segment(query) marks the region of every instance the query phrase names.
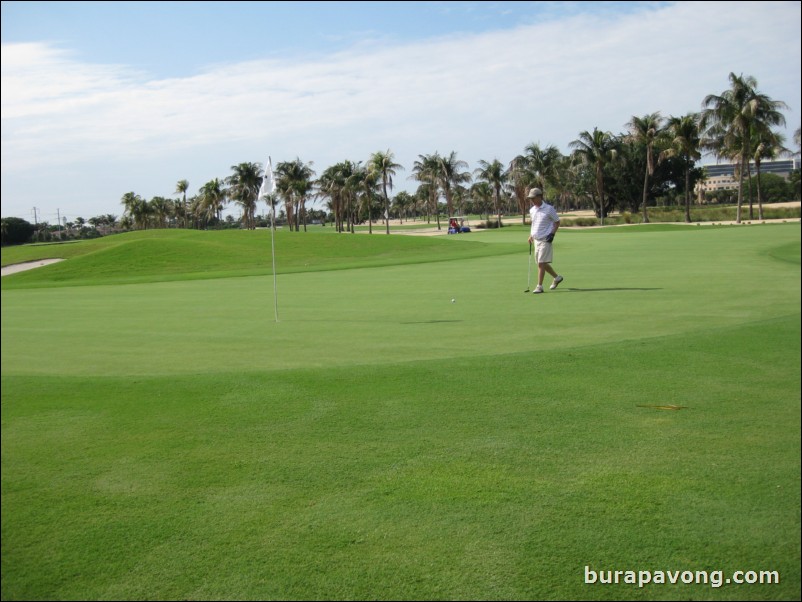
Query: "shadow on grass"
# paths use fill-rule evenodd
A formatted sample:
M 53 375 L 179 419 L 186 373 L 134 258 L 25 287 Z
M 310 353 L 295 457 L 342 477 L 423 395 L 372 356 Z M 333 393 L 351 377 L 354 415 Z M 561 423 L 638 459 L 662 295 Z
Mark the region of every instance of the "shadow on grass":
M 566 287 L 566 288 L 559 289 L 566 292 L 600 292 L 623 291 L 647 291 L 664 290 L 660 288 L 596 288 L 590 289 L 574 288 Z
M 454 323 L 463 322 L 463 320 L 426 320 L 424 321 L 415 321 L 399 322 L 403 325 L 420 324 L 426 324 L 449 323 Z

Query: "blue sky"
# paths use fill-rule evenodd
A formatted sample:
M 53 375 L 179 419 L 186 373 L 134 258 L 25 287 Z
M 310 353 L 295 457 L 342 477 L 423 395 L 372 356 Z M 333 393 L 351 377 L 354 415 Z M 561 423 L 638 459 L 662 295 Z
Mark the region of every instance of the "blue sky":
M 319 172 L 341 160 L 365 161 L 374 151 L 390 149 L 405 169 L 396 175 L 395 190 L 414 190 L 410 169 L 420 154 L 455 152 L 473 171 L 480 159 L 508 162 L 530 143 L 555 144 L 563 153 L 580 132 L 598 127 L 619 134 L 632 116 L 660 111 L 667 116 L 699 110 L 704 96 L 727 89 L 729 72 L 755 76 L 763 93 L 787 103 L 788 137 L 800 124 L 800 2 L 457 2 L 2 2 L 2 216 L 33 220 L 33 206 L 40 221 L 123 213 L 120 198 L 130 190 L 147 199 L 157 196 L 174 197 L 177 180 L 187 179 L 193 195 L 208 180 L 227 177 L 237 163 L 302 159 Z

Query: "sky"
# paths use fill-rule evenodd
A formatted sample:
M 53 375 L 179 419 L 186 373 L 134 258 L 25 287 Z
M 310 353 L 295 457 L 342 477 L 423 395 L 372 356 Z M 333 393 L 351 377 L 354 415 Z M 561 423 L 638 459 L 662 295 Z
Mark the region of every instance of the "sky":
M 192 196 L 209 180 L 228 177 L 237 163 L 303 160 L 318 174 L 343 160 L 367 161 L 373 152 L 390 150 L 403 168 L 395 175 L 393 193 L 417 188 L 411 171 L 419 155 L 454 153 L 474 171 L 480 160 L 509 162 L 530 144 L 554 145 L 565 154 L 580 132 L 597 128 L 619 135 L 631 118 L 659 111 L 666 117 L 700 110 L 704 96 L 728 89 L 730 73 L 755 77 L 760 92 L 786 103 L 787 140 L 800 125 L 801 2 L 43 2 L 2 1 L 2 216 L 49 222 L 123 213 L 122 196 L 131 191 L 147 200 L 157 196 L 177 199 L 176 182 L 187 179 Z

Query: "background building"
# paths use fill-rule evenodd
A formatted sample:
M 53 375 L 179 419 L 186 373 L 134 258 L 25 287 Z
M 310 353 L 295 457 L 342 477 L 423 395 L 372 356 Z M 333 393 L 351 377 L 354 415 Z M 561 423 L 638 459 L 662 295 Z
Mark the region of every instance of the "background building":
M 737 189 L 738 185 L 737 171 L 740 167 L 740 163 L 718 163 L 702 166 L 705 171 L 706 178 L 696 184 L 695 189 L 697 200 L 701 203 L 706 192 Z M 792 158 L 785 160 L 761 161 L 761 174 L 772 173 L 788 180 L 790 173 L 800 167 L 796 159 Z M 751 161 L 749 165 L 752 175 L 756 174 L 755 164 Z

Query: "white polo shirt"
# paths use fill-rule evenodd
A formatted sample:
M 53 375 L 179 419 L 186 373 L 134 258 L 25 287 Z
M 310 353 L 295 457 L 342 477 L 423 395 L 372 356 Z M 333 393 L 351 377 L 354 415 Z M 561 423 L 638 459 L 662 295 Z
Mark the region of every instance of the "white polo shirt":
M 531 236 L 537 240 L 542 240 L 546 238 L 552 233 L 552 224 L 560 221 L 559 217 L 554 207 L 544 201 L 539 208 L 533 205 L 530 209 L 531 225 Z

